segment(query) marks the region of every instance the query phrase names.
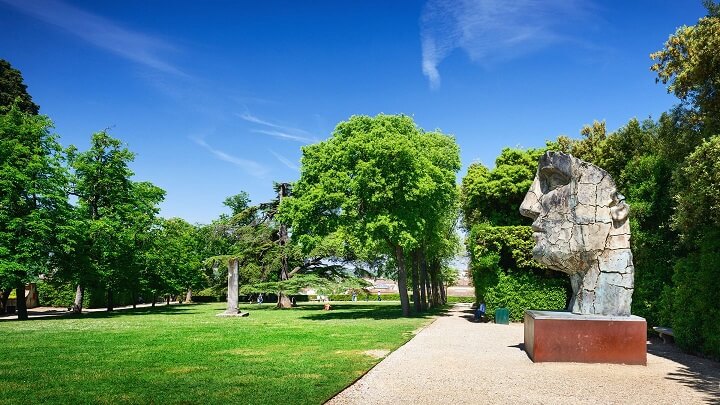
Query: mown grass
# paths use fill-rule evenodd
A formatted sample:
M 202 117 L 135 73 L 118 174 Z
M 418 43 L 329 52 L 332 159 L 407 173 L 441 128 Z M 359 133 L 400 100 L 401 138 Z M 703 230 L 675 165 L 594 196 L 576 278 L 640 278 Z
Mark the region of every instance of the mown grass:
M 214 316 L 225 308 L 223 304 L 180 305 L 40 320 L 0 323 L 0 397 L 3 403 L 169 403 L 320 404 L 351 383 L 380 360 L 364 353 L 369 350 L 394 350 L 412 337 L 412 332 L 430 321 L 430 317 L 401 318 L 398 303 L 371 303 L 337 303 L 332 311 L 323 311 L 320 305 L 306 304 L 291 310 L 275 310 L 272 304 L 244 306 L 251 316 L 244 318 L 221 318 Z

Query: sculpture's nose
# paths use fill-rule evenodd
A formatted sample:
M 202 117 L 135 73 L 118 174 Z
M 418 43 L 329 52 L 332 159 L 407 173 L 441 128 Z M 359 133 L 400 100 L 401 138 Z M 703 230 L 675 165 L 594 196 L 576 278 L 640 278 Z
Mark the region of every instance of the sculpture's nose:
M 539 200 L 541 195 L 541 191 L 539 186 L 539 182 L 536 176 L 533 182 L 524 199 L 519 209 L 521 215 L 528 217 L 532 219 L 536 219 L 540 213 L 540 205 Z

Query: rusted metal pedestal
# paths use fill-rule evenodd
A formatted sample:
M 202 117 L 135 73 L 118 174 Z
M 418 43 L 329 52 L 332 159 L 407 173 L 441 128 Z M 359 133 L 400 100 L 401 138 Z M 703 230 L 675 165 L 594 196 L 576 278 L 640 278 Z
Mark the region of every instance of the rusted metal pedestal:
M 534 362 L 562 362 L 607 363 L 646 365 L 647 361 L 646 347 L 647 341 L 647 328 L 645 319 L 637 316 L 611 316 L 581 315 L 565 312 L 528 310 L 525 314 L 524 323 L 524 338 L 525 350 Z

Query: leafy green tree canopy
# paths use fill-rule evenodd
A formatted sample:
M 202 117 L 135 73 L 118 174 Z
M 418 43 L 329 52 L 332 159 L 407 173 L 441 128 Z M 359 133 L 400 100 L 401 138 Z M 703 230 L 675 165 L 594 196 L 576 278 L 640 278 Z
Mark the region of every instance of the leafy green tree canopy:
M 13 68 L 9 62 L 0 58 L 0 107 L 8 107 L 17 101 L 16 107 L 24 112 L 35 115 L 39 113 L 39 106 L 32 101 L 32 98 L 28 92 L 21 73 L 19 70 Z
M 695 109 L 705 119 L 710 119 L 717 124 L 720 111 L 720 52 L 720 16 L 718 12 L 719 6 L 709 0 L 706 4 L 710 15 L 700 18 L 696 25 L 680 27 L 667 41 L 662 49 L 650 55 L 655 62 L 650 68 L 659 75 L 656 80 L 668 85 L 668 92 L 672 92 L 684 103 Z
M 465 227 L 469 230 L 474 224 L 485 222 L 500 226 L 527 224 L 527 218 L 521 217 L 518 213 L 519 207 L 534 178 L 539 157 L 544 153 L 546 149 L 532 149 L 524 150 L 505 148 L 495 162 L 495 168 L 491 170 L 479 163 L 474 163 L 469 166 L 468 171 L 462 182 L 461 203 L 464 216 Z
M 67 207 L 67 174 L 62 164 L 62 150 L 54 135 L 50 133 L 51 123 L 47 117 L 23 112 L 15 102 L 5 114 L 0 114 L 0 284 L 3 288 L 16 287 L 19 294 L 24 294 L 24 283 L 33 281 L 36 276 L 49 270 L 53 250 L 59 248 L 55 234 L 62 225 L 63 214 Z M 20 319 L 28 317 L 23 307 L 19 307 Z
M 398 266 L 398 279 L 404 315 L 409 315 L 409 301 L 407 297 L 405 265 L 405 252 L 419 247 L 426 236 L 428 227 L 442 218 L 449 206 L 454 208 L 457 195 L 455 175 L 460 166 L 459 149 L 453 138 L 438 132 L 426 132 L 417 127 L 410 117 L 402 115 L 381 115 L 375 117 L 355 116 L 337 126 L 328 140 L 303 148 L 301 179 L 293 186 L 293 196 L 284 199 L 280 209 L 281 221 L 292 224 L 293 235 L 298 235 L 299 243 L 305 251 L 310 251 L 324 238 L 336 232 L 350 236 L 356 247 L 364 251 L 394 255 Z

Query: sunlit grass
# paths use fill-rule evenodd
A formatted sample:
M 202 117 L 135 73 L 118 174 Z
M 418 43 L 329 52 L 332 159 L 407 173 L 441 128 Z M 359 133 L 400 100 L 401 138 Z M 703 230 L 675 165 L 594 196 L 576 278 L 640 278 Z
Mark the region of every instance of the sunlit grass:
M 380 360 L 365 352 L 371 350 L 394 350 L 412 337 L 412 332 L 430 321 L 429 317 L 401 318 L 399 303 L 337 303 L 332 311 L 323 311 L 321 305 L 309 304 L 290 310 L 275 310 L 272 304 L 244 306 L 251 316 L 243 318 L 221 318 L 214 316 L 223 310 L 224 304 L 202 304 L 138 309 L 134 311 L 86 314 L 78 318 L 63 318 L 0 323 L 2 355 L 0 359 L 0 397 L 3 403 L 280 403 L 320 404 L 331 397 L 364 373 Z

